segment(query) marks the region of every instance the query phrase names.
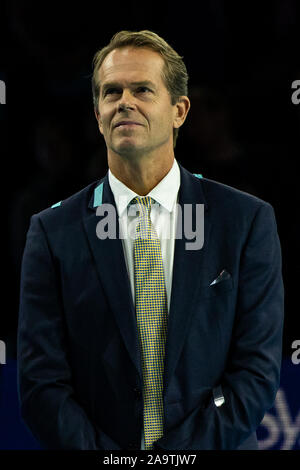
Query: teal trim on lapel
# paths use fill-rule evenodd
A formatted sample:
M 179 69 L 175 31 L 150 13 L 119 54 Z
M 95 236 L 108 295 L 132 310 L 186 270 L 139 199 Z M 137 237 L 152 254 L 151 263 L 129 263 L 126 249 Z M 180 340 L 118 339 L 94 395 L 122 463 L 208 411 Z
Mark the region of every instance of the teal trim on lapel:
M 93 207 L 96 207 L 101 205 L 102 203 L 103 187 L 103 183 L 100 184 L 100 185 L 95 188 L 94 193 L 94 202 Z
M 203 175 L 201 174 L 195 174 L 194 172 L 194 176 L 198 178 L 203 178 Z
M 60 201 L 56 203 L 51 206 L 51 208 L 59 207 L 61 205 L 62 201 Z

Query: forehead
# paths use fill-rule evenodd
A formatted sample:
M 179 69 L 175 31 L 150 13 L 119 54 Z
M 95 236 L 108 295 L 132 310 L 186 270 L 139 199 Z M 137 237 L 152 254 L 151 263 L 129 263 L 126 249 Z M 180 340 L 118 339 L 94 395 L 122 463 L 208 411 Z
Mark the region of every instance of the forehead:
M 132 81 L 136 80 L 140 81 L 145 80 L 151 80 L 158 84 L 163 82 L 161 73 L 165 62 L 159 53 L 148 48 L 143 48 L 125 47 L 123 48 L 115 49 L 108 54 L 104 60 L 98 72 L 98 77 L 102 86 L 105 82 L 114 81 Z

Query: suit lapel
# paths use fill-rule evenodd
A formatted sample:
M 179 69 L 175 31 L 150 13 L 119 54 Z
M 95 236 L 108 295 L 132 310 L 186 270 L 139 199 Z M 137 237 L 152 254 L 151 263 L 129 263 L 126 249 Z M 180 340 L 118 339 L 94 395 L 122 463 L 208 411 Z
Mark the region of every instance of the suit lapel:
M 96 187 L 89 204 L 89 214 L 84 221 L 85 228 L 93 255 L 95 260 L 100 280 L 106 293 L 109 304 L 114 315 L 124 342 L 130 357 L 141 377 L 141 370 L 140 357 L 134 307 L 131 292 L 130 283 L 124 257 L 122 242 L 118 235 L 119 231 L 118 215 L 113 195 L 109 185 L 107 174 Z M 102 204 L 110 204 L 114 207 L 116 216 L 116 239 L 108 238 L 101 240 L 97 237 L 96 230 L 97 224 L 101 221 L 102 217 L 96 215 L 96 208 Z M 103 217 L 107 217 L 105 213 Z
M 200 204 L 204 204 L 204 244 L 202 248 L 198 250 L 186 250 L 186 243 L 191 241 L 186 238 L 183 227 L 182 230 L 182 238 L 175 239 L 175 245 L 172 286 L 169 318 L 168 333 L 166 345 L 164 385 L 164 394 L 166 394 L 171 379 L 174 372 L 186 338 L 192 316 L 195 310 L 194 305 L 197 300 L 197 290 L 205 268 L 205 260 L 211 225 L 209 219 L 209 213 L 202 189 L 202 186 L 194 176 L 179 165 L 181 174 L 181 182 L 179 196 L 179 203 L 184 215 L 184 204 L 192 204 L 193 221 L 195 220 L 196 208 L 196 203 Z M 178 217 L 177 224 L 182 223 Z

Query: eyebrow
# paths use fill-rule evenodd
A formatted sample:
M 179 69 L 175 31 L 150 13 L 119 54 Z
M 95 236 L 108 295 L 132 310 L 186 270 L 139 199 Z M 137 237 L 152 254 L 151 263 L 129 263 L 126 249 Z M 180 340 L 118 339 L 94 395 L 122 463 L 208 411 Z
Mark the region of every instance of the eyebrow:
M 131 81 L 130 86 L 146 86 L 151 88 L 156 89 L 156 87 L 152 81 L 147 80 L 145 81 L 132 82 Z M 112 88 L 122 88 L 122 86 L 120 83 L 116 82 L 110 82 L 108 83 L 104 83 L 101 90 L 101 84 L 100 86 L 101 92 L 104 93 L 107 89 Z

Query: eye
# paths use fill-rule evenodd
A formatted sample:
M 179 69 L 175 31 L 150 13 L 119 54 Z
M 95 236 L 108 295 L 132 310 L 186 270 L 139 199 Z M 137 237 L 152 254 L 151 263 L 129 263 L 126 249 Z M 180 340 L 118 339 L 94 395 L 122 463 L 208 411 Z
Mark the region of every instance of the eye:
M 104 96 L 108 95 L 109 94 L 121 93 L 120 92 L 120 90 L 116 88 L 109 88 L 104 92 Z
M 151 92 L 151 91 L 148 87 L 144 86 L 140 87 L 136 90 L 139 92 L 145 93 L 146 92 Z

